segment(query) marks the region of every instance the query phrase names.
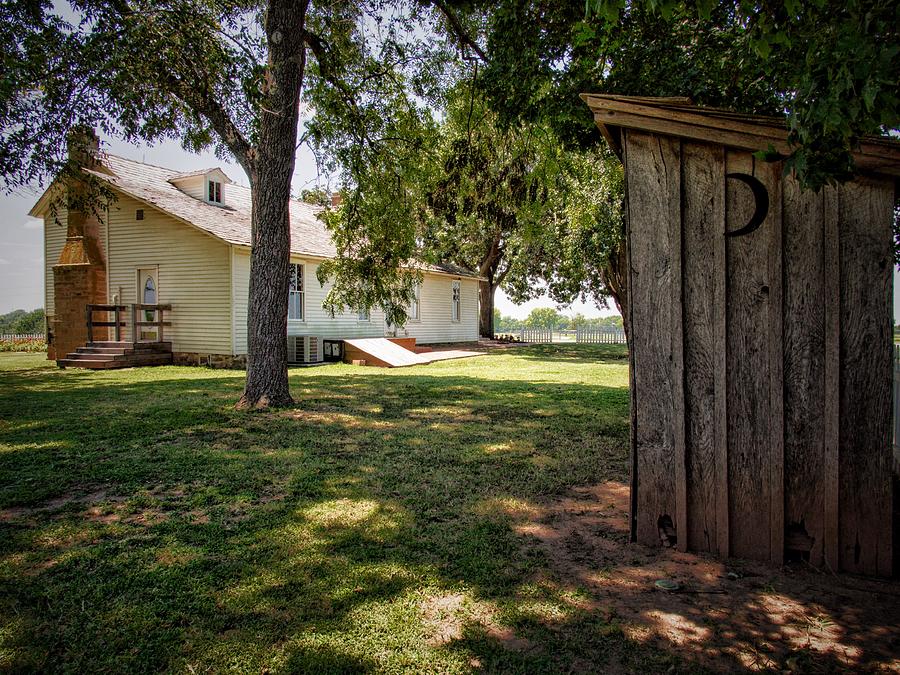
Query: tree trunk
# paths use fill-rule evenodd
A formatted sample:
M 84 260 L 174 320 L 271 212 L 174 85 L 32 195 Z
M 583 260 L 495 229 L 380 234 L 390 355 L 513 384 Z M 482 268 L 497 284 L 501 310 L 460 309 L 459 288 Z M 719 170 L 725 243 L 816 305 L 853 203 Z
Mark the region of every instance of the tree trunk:
M 493 324 L 494 314 L 494 295 L 497 287 L 489 281 L 479 281 L 479 334 L 483 337 L 493 339 L 494 335 L 494 328 Z
M 616 252 L 610 255 L 608 263 L 601 271 L 604 283 L 609 290 L 622 317 L 626 342 L 630 345 L 629 297 L 627 272 L 628 259 L 626 241 L 624 235 Z
M 287 323 L 290 252 L 289 208 L 291 184 L 295 163 L 300 94 L 305 66 L 304 24 L 308 2 L 274 1 L 269 3 L 265 25 L 269 54 L 268 65 L 263 87 L 259 132 L 250 179 L 252 200 L 252 245 L 248 308 L 248 357 L 246 386 L 237 407 L 260 408 L 292 404 L 287 373 Z

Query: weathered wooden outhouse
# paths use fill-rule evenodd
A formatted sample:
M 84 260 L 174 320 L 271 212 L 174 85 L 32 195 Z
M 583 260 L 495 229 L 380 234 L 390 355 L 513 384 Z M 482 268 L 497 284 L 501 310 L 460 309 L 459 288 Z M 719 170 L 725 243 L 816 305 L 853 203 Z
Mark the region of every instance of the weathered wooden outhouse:
M 785 121 L 693 107 L 686 100 L 584 95 L 606 140 L 625 162 L 630 293 L 632 402 L 632 537 L 642 544 L 674 543 L 678 548 L 781 563 L 786 558 L 805 558 L 815 565 L 865 574 L 890 575 L 892 566 L 891 460 L 893 207 L 900 166 L 900 142 L 866 139 L 855 156 L 861 177 L 840 187 L 804 192 L 792 176 L 783 176 L 783 164 L 756 160 L 752 152 L 770 147 L 787 154 Z

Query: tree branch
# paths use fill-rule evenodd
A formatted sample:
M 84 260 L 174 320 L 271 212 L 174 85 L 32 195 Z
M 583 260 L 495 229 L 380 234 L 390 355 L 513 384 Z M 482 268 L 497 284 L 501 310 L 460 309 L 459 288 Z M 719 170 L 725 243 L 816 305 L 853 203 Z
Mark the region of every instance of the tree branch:
M 205 117 L 250 177 L 254 172 L 254 152 L 252 146 L 242 133 L 220 101 L 206 87 L 200 88 L 195 82 L 192 86 L 170 71 L 162 68 L 155 68 L 158 76 L 172 94 L 199 115 Z M 134 15 L 134 11 L 126 0 L 112 0 L 111 5 L 125 22 Z
M 462 46 L 471 48 L 480 59 L 485 63 L 489 63 L 489 60 L 484 52 L 475 41 L 470 37 L 457 16 L 444 0 L 432 0 L 432 4 L 438 9 L 445 18 L 455 36 Z

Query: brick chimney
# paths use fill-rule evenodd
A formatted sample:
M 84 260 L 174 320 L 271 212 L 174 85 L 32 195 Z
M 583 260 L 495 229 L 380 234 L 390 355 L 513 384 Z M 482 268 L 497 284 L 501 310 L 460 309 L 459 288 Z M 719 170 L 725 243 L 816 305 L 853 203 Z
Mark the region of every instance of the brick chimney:
M 52 339 L 48 349 L 50 359 L 59 359 L 87 343 L 86 308 L 88 304 L 103 304 L 107 303 L 105 258 L 101 237 L 101 224 L 97 215 L 100 211 L 96 193 L 92 190 L 88 177 L 80 170 L 87 168 L 96 170 L 100 168 L 99 151 L 99 140 L 92 129 L 81 127 L 70 132 L 68 143 L 69 166 L 64 176 L 66 188 L 66 215 L 67 233 L 66 242 L 53 269 L 55 314 L 50 321 Z M 107 334 L 102 328 L 95 332 L 95 339 L 104 339 Z

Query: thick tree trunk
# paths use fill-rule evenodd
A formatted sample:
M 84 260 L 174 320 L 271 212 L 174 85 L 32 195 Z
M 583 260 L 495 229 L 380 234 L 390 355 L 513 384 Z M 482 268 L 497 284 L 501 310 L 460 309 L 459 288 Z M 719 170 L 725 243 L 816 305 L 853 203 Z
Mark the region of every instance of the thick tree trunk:
M 248 311 L 248 360 L 245 390 L 237 406 L 256 408 L 292 404 L 287 375 L 287 318 L 289 283 L 290 245 L 289 207 L 291 184 L 295 163 L 300 92 L 305 68 L 304 24 L 308 2 L 274 1 L 269 3 L 265 26 L 269 51 L 269 59 L 264 88 L 258 140 L 251 174 L 252 214 L 252 243 Z
M 489 281 L 479 281 L 479 335 L 493 340 L 494 334 L 494 328 L 493 324 L 494 314 L 494 295 L 497 287 Z

